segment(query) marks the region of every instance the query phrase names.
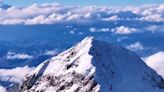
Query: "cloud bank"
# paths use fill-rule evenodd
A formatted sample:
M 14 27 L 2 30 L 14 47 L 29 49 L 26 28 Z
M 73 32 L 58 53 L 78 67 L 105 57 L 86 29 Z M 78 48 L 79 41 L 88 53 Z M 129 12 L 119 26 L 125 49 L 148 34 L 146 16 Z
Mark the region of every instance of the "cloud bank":
M 2 81 L 6 81 L 20 83 L 23 78 L 24 78 L 26 74 L 28 74 L 34 70 L 34 68 L 31 68 L 27 66 L 23 67 L 19 67 L 11 69 L 0 69 L 0 80 Z
M 132 6 L 122 7 L 102 7 L 86 6 L 82 7 L 78 6 L 63 6 L 57 3 L 53 3 L 51 4 L 44 4 L 38 5 L 40 4 L 35 4 L 25 7 L 18 7 L 12 6 L 6 9 L 0 8 L 0 24 L 6 25 L 21 24 L 29 25 L 40 24 L 46 24 L 65 23 L 89 23 L 101 21 L 109 22 L 113 21 L 130 20 L 144 21 L 155 22 L 164 22 L 164 4 L 158 5 L 148 5 L 137 7 Z

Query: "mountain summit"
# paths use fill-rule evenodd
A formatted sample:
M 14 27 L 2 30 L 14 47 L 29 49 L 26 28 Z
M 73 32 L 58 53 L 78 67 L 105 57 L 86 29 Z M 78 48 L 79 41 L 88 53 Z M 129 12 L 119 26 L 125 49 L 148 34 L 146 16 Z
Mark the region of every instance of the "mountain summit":
M 40 64 L 32 74 L 25 78 L 20 87 L 21 92 L 164 92 L 164 80 L 154 71 L 145 64 L 137 55 L 130 51 L 122 47 L 116 46 L 103 42 L 96 40 L 92 37 L 87 37 L 78 44 L 63 52 L 51 58 Z

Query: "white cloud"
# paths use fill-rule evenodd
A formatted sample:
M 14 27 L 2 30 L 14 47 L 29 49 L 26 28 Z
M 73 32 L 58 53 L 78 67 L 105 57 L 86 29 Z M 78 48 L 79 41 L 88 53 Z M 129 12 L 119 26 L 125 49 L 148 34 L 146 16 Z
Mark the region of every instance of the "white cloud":
M 21 19 L 7 19 L 5 20 L 0 22 L 0 23 L 5 25 L 6 24 L 12 25 L 15 24 L 23 24 L 25 20 Z
M 14 7 L 14 6 L 6 10 L 5 14 L 6 12 L 6 15 L 4 16 L 11 18 L 29 18 L 34 17 L 40 15 L 45 15 L 52 14 L 52 12 L 56 12 L 56 11 L 60 10 L 59 6 L 60 5 L 56 4 L 52 3 L 54 4 L 46 4 L 48 5 L 44 4 L 41 5 L 35 4 L 25 7 L 20 8 L 18 7 Z
M 16 59 L 32 59 L 33 57 L 33 56 L 23 53 L 17 53 L 13 52 L 9 52 L 8 51 L 7 56 L 6 58 L 11 60 Z
M 34 70 L 34 68 L 30 68 L 27 66 L 23 67 L 19 67 L 11 69 L 0 69 L 0 80 L 4 81 L 17 82 L 17 83 L 21 82 L 21 80 L 26 76 L 24 75 L 28 74 Z
M 0 92 L 7 92 L 5 88 L 1 86 L 0 87 Z
M 79 35 L 83 35 L 83 32 L 78 32 Z
M 55 55 L 60 51 L 56 50 L 47 50 L 49 51 L 45 51 L 44 55 L 50 55 L 51 56 Z
M 135 28 L 131 28 L 123 26 L 119 26 L 121 27 L 115 27 L 117 28 L 110 30 L 113 32 L 117 34 L 124 35 L 125 34 L 129 34 L 139 32 L 139 30 Z
M 71 29 L 70 34 L 75 34 L 74 30 L 72 30 Z
M 96 28 L 90 28 L 90 32 L 96 32 Z
M 63 21 L 65 22 L 81 20 L 90 18 L 90 14 L 88 13 L 74 11 L 82 8 L 72 7 L 68 6 L 68 7 L 61 6 L 58 4 L 44 4 L 40 5 L 36 4 L 34 4 L 27 7 L 20 8 L 18 7 L 12 7 L 6 10 L 7 11 L 3 10 L 3 13 L 0 12 L 1 16 L 2 14 L 0 24 L 21 24 L 19 23 L 24 24 L 30 25 L 37 24 L 48 24 L 59 23 Z M 15 21 L 15 20 L 19 20 L 20 21 Z M 13 23 L 10 23 L 11 22 Z
M 82 16 L 81 14 L 70 14 L 72 15 L 68 16 L 67 20 L 69 21 L 72 20 L 77 20 L 83 17 Z
M 82 7 L 76 6 L 63 6 L 59 4 L 55 3 L 51 3 L 53 4 L 44 4 L 38 5 L 40 4 L 35 4 L 25 7 L 15 7 L 13 6 L 5 10 L 6 9 L 0 9 L 0 24 L 5 24 L 3 25 L 12 24 L 24 24 L 28 25 L 41 24 L 45 24 L 64 23 L 71 22 L 80 23 L 90 23 L 100 21 L 109 21 L 126 20 L 130 20 L 149 21 L 155 21 L 157 22 L 164 21 L 164 19 L 163 15 L 164 9 L 163 10 L 164 5 L 163 4 L 159 5 L 146 6 L 134 7 L 136 6 L 118 7 L 100 7 L 86 6 Z M 120 14 L 124 12 L 130 12 L 139 16 L 142 16 L 140 17 L 132 17 L 127 15 L 125 19 L 124 17 L 125 16 Z
M 162 4 L 156 9 L 160 12 L 164 12 L 164 4 Z
M 146 29 L 153 32 L 158 31 L 164 31 L 164 25 L 149 25 L 151 26 L 146 27 Z
M 126 48 L 134 51 L 139 50 L 143 50 L 144 49 L 143 45 L 139 42 L 134 42 L 136 43 L 133 43 L 126 47 Z
M 162 5 L 147 6 L 145 9 L 145 7 L 141 10 L 139 11 L 141 11 L 140 14 L 141 16 L 142 14 L 142 16 L 141 20 L 150 21 L 160 22 L 164 21 L 164 19 L 163 15 L 164 9 L 163 8 L 164 4 L 160 4 Z
M 128 39 L 128 36 L 120 36 L 122 37 L 118 37 L 117 40 L 118 42 L 122 42 L 120 41 L 124 40 Z
M 37 16 L 32 19 L 26 19 L 28 20 L 24 23 L 27 24 L 43 24 L 45 19 L 45 16 L 41 15 L 40 15 L 38 16 Z
M 161 52 L 158 52 L 148 57 L 144 58 L 145 61 L 148 66 L 149 66 L 153 69 L 164 78 L 164 51 L 159 51 Z
M 116 21 L 121 19 L 116 15 L 106 18 L 101 19 L 104 21 Z
M 93 27 L 88 30 L 91 32 L 109 32 L 111 30 L 108 28 L 102 28 L 100 29 L 94 28 Z
M 152 26 L 149 26 L 145 29 L 152 31 L 153 32 L 158 29 L 158 26 L 154 25 L 150 25 Z
M 102 28 L 97 31 L 101 32 L 109 32 L 111 30 L 108 28 Z
M 67 28 L 70 29 L 68 28 L 73 28 L 73 26 L 67 25 L 66 28 Z
M 164 19 L 161 14 L 154 14 L 146 16 L 145 16 L 141 18 L 141 20 L 152 21 L 153 21 L 157 22 L 164 21 Z

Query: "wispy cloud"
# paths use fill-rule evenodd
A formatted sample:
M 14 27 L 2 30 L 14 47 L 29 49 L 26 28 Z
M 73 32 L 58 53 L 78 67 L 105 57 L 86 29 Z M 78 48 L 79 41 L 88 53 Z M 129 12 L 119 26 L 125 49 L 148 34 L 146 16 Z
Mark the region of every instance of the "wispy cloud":
M 17 53 L 13 52 L 9 52 L 8 51 L 7 56 L 6 58 L 11 60 L 16 59 L 32 59 L 33 57 L 34 56 L 23 53 Z
M 110 29 L 108 28 L 103 28 L 99 29 L 92 27 L 88 30 L 91 32 L 110 32 Z
M 158 31 L 163 31 L 164 29 L 164 25 L 151 25 L 147 27 L 146 26 L 146 30 L 148 30 L 153 32 Z

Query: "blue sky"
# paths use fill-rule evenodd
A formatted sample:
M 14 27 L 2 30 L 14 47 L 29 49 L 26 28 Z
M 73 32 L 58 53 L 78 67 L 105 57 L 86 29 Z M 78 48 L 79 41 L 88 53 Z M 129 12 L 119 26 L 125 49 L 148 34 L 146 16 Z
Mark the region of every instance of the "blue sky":
M 111 6 L 121 6 L 132 5 L 136 5 L 151 4 L 160 4 L 164 3 L 164 0 L 2 0 L 11 5 L 20 6 L 25 6 L 35 3 L 40 3 L 38 4 L 45 3 L 50 3 L 55 2 L 59 3 L 63 5 L 79 5 L 84 6 L 91 5 L 100 6 L 104 5 Z

